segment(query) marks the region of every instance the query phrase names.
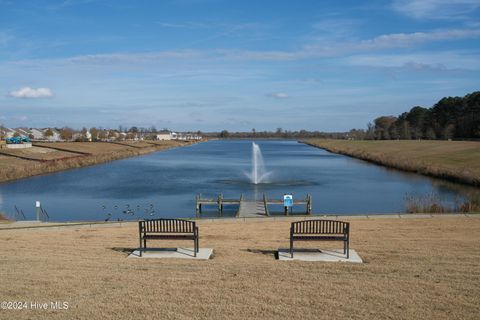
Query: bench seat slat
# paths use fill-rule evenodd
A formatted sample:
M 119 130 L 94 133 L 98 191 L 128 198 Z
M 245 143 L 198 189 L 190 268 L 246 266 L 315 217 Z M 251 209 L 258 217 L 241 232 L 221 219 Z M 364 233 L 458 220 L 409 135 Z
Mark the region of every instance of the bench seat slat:
M 146 235 L 142 238 L 147 239 L 187 239 L 191 240 L 195 239 L 195 236 L 193 235 L 183 234 L 185 235 L 175 234 L 167 234 L 163 235 L 157 234 L 149 234 L 151 235 Z
M 314 241 L 318 240 L 319 241 L 338 240 L 344 240 L 347 238 L 343 236 L 322 236 L 318 235 L 320 236 L 293 236 L 292 239 L 298 241 L 310 241 L 310 240 Z

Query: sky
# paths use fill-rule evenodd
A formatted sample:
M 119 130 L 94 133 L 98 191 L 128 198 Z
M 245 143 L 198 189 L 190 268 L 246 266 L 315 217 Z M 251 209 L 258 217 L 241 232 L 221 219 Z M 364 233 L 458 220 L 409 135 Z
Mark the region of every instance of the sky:
M 158 1 L 94 0 L 28 1 L 0 0 L 0 123 L 10 127 L 57 127 L 70 126 L 76 128 L 98 126 L 109 128 L 137 126 L 184 131 L 239 131 L 284 129 L 293 130 L 345 131 L 354 128 L 365 128 L 368 122 L 382 115 L 397 115 L 417 105 L 430 107 L 444 96 L 461 96 L 480 89 L 480 0 L 392 0 L 388 1 L 248 0 L 166 0 Z

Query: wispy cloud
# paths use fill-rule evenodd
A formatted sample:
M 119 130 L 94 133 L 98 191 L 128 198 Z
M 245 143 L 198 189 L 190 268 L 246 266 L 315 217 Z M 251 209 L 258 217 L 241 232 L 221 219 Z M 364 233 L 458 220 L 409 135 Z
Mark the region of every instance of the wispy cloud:
M 436 53 L 428 52 L 423 52 L 404 54 L 395 53 L 387 54 L 374 54 L 356 55 L 345 58 L 344 60 L 347 64 L 355 66 L 380 67 L 391 68 L 406 68 L 412 70 L 435 70 L 439 71 L 456 70 L 480 70 L 480 62 L 478 58 L 479 53 L 475 51 L 449 51 Z
M 39 98 L 46 98 L 53 97 L 53 95 L 52 91 L 48 88 L 40 88 L 22 87 L 22 88 L 9 92 L 9 96 L 16 98 L 34 99 Z
M 476 0 L 395 0 L 393 3 L 393 9 L 405 15 L 418 19 L 426 18 L 431 19 L 454 19 L 465 18 L 480 8 L 480 1 Z
M 274 93 L 270 93 L 266 94 L 266 96 L 277 99 L 286 99 L 290 96 L 286 93 L 282 92 L 276 92 Z

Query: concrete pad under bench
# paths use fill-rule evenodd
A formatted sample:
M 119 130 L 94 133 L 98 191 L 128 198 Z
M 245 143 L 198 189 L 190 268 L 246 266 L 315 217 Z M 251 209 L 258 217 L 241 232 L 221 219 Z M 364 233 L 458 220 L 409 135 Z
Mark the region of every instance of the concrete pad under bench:
M 278 249 L 278 256 L 279 260 L 286 261 L 291 261 L 295 260 L 302 261 L 312 261 L 335 262 L 341 262 L 360 263 L 364 263 L 360 257 L 355 250 L 351 249 L 349 251 L 349 260 L 343 253 L 343 249 L 328 249 L 330 250 L 322 249 L 323 250 L 315 249 L 305 249 L 297 248 L 294 252 L 294 256 L 292 260 L 289 249 Z
M 148 248 L 143 250 L 141 258 L 140 255 L 140 251 L 138 249 L 132 252 L 128 257 L 131 258 L 140 258 L 140 259 L 147 258 L 155 258 L 159 259 L 170 258 L 189 259 L 200 260 L 209 260 L 213 252 L 213 248 L 199 248 L 199 252 L 197 252 L 197 256 L 195 257 L 193 248 Z

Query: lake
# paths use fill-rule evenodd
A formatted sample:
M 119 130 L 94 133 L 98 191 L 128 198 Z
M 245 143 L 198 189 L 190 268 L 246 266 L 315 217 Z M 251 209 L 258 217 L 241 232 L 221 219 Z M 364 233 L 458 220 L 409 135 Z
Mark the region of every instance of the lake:
M 28 220 L 35 219 L 35 201 L 41 201 L 43 208 L 48 212 L 51 221 L 124 220 L 165 217 L 195 217 L 195 195 L 201 194 L 206 197 L 216 197 L 220 192 L 227 198 L 239 198 L 242 193 L 249 199 L 261 199 L 264 193 L 270 198 L 281 198 L 286 193 L 293 194 L 294 198 L 303 198 L 309 193 L 313 199 L 313 212 L 317 214 L 363 214 L 400 213 L 405 211 L 405 198 L 409 195 L 438 195 L 444 202 L 451 203 L 462 198 L 465 193 L 476 189 L 418 175 L 385 168 L 289 140 L 255 140 L 262 151 L 266 169 L 271 172 L 268 183 L 252 185 L 247 174 L 251 169 L 252 141 L 244 140 L 212 141 L 88 167 L 25 179 L 0 185 L 0 210 L 13 218 L 16 207 L 24 212 Z M 232 216 L 237 208 L 230 208 L 224 215 Z M 212 208 L 205 216 L 216 216 L 216 211 Z M 294 208 L 294 212 L 300 213 L 305 208 Z M 282 208 L 271 208 L 279 213 Z

